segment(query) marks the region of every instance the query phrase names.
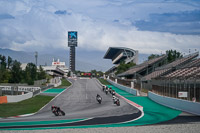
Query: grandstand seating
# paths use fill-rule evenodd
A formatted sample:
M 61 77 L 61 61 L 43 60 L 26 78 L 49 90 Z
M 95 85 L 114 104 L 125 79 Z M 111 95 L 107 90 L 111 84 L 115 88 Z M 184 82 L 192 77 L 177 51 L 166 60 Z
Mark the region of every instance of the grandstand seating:
M 196 59 L 185 65 L 182 67 L 191 67 L 200 66 L 200 58 L 198 59 Z
M 173 78 L 171 79 L 176 78 L 177 78 L 181 79 L 179 78 L 184 79 L 193 78 L 197 78 L 200 72 L 200 67 L 192 67 L 188 68 L 185 68 L 179 69 L 163 77 L 168 78 Z
M 131 75 L 140 71 L 157 62 L 167 57 L 165 56 L 167 55 L 163 55 L 163 56 L 158 57 L 151 60 L 145 62 L 139 65 L 135 66 L 131 68 L 125 72 L 117 75 L 120 77 L 120 76 L 124 76 Z
M 195 54 L 191 54 L 182 58 L 180 58 L 166 65 L 156 68 L 156 71 L 152 72 L 152 73 L 147 75 L 142 78 L 144 80 L 152 80 L 150 79 L 155 78 L 163 75 L 172 71 L 172 68 L 175 68 L 179 66 L 189 66 L 189 67 L 193 66 L 197 66 L 197 64 L 200 65 L 200 59 L 196 59 L 191 62 L 190 61 L 199 55 L 197 54 L 199 53 L 193 53 Z M 178 70 L 173 72 L 165 76 L 165 78 L 172 78 L 173 76 L 173 75 L 185 72 L 186 69 L 182 70 L 184 71 Z M 188 70 L 188 72 L 192 71 L 192 69 L 190 70 Z
M 164 69 L 162 70 L 158 70 L 151 73 L 147 75 L 142 79 L 146 80 L 151 80 L 151 79 L 159 76 L 170 70 L 171 69 Z

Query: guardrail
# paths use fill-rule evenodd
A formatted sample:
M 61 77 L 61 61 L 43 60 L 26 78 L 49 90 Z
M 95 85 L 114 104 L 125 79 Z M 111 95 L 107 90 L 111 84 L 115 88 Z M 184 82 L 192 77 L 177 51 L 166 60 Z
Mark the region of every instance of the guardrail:
M 200 103 L 196 102 L 189 101 L 175 98 L 163 96 L 159 95 L 149 91 L 148 93 L 148 97 L 152 100 L 156 102 L 165 106 L 179 110 L 186 112 L 188 112 L 196 115 L 200 115 Z
M 136 96 L 138 96 L 139 93 L 137 92 L 139 91 L 133 88 L 130 88 L 116 83 L 114 81 L 107 79 L 107 81 L 118 88 L 123 90 Z

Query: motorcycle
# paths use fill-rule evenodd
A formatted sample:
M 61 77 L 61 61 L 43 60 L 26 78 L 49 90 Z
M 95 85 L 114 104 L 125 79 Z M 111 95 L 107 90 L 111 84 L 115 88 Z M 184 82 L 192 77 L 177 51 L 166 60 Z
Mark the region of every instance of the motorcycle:
M 116 94 L 114 89 L 113 91 L 112 89 L 112 93 L 111 93 L 113 97 L 115 94 Z
M 97 100 L 100 105 L 102 101 L 102 98 L 100 96 L 95 99 Z
M 119 106 L 120 106 L 120 102 L 119 99 L 116 101 L 116 105 Z
M 65 116 L 65 112 L 60 109 L 59 107 L 53 107 L 52 109 L 52 113 L 56 116 Z
M 112 90 L 113 91 L 111 87 L 109 89 L 110 94 L 112 94 Z
M 113 99 L 113 103 L 117 105 L 118 106 L 120 106 L 120 102 L 119 99 Z
M 103 86 L 102 90 L 103 88 L 103 92 L 105 90 L 105 86 Z
M 108 94 L 108 89 L 107 90 L 106 88 L 105 93 Z

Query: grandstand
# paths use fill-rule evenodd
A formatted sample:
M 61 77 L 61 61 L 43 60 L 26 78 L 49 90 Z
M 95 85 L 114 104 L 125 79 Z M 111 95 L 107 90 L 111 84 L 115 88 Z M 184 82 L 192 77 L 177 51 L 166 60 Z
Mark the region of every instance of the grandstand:
M 149 74 L 150 73 L 154 71 L 156 67 L 160 66 L 162 65 L 164 61 L 167 57 L 166 55 L 162 55 L 162 56 L 152 59 L 143 63 L 139 65 L 137 65 L 131 68 L 125 72 L 122 73 L 117 75 L 119 77 L 123 77 L 127 79 L 137 79 Z
M 139 90 L 144 89 L 150 90 L 151 91 L 160 95 L 177 98 L 188 100 L 196 101 L 200 102 L 200 60 L 199 58 L 197 59 L 198 55 L 199 56 L 199 52 L 195 52 L 197 53 L 190 54 L 186 56 L 179 58 L 172 62 L 168 64 L 165 63 L 167 57 L 168 56 L 164 55 L 161 56 L 145 62 L 141 64 L 135 66 L 124 72 L 119 74 L 115 77 L 110 78 L 111 80 L 116 81 L 120 84 L 126 86 L 130 87 L 131 86 L 131 82 L 134 82 L 134 88 Z M 178 94 L 181 93 L 183 92 L 187 95 L 184 97 L 182 97 Z M 117 78 L 119 80 L 114 80 Z
M 175 68 L 175 70 L 179 67 L 185 65 L 189 65 L 191 61 L 192 60 L 198 56 L 199 55 L 197 51 L 196 53 L 192 54 L 189 55 L 182 58 L 180 58 L 166 65 L 164 65 L 155 69 L 155 71 L 147 75 L 142 78 L 143 81 L 152 80 L 150 79 L 155 78 L 166 74 L 172 72 Z M 196 61 L 195 59 L 194 61 L 192 61 L 191 65 L 197 62 Z
M 160 95 L 177 98 L 179 98 L 192 101 L 200 101 L 200 61 L 199 57 L 197 60 L 196 58 L 199 54 L 197 53 L 195 53 L 181 59 L 181 61 L 179 60 L 172 62 L 174 64 L 180 64 L 178 65 L 174 65 L 168 73 L 162 74 L 159 76 L 152 78 L 151 83 L 152 87 L 152 91 Z M 185 97 L 181 97 L 178 93 L 182 92 L 186 93 L 186 96 Z M 183 61 L 182 62 L 182 63 L 179 62 Z

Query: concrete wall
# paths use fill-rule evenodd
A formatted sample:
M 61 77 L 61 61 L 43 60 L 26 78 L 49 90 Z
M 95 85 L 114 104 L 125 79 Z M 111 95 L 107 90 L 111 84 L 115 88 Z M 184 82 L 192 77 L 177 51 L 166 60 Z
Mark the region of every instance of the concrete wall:
M 49 85 L 54 85 L 52 86 L 57 87 L 62 84 L 61 78 L 60 77 L 57 77 L 50 79 L 50 81 Z
M 165 106 L 186 112 L 198 115 L 200 115 L 200 103 L 190 101 L 179 99 L 169 97 L 158 95 L 154 93 L 149 91 L 148 93 L 148 97 L 152 100 L 156 102 Z
M 11 95 L 7 96 L 7 101 L 8 103 L 17 102 L 31 98 L 33 95 L 32 91 L 31 93 L 30 91 L 29 93 L 21 95 L 17 95 L 9 96 Z
M 39 86 L 46 83 L 48 81 L 45 79 L 41 80 L 34 81 L 34 85 L 38 86 L 37 85 Z
M 132 94 L 136 96 L 138 95 L 138 91 L 135 89 L 131 88 L 118 84 L 111 80 L 107 79 L 108 82 L 120 89 Z
M 23 100 L 29 99 L 29 98 L 33 97 L 33 92 L 34 94 L 35 95 L 41 92 L 41 88 L 39 87 L 23 86 L 18 86 L 18 89 L 17 87 L 5 86 L 0 86 L 1 89 L 5 91 L 11 91 L 11 92 L 15 91 L 24 92 L 28 92 L 28 93 L 21 95 L 13 95 L 13 93 L 10 94 L 12 95 L 8 95 L 4 97 L 1 97 L 0 100 L 1 100 L 0 103 L 6 103 L 19 102 Z

